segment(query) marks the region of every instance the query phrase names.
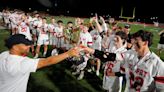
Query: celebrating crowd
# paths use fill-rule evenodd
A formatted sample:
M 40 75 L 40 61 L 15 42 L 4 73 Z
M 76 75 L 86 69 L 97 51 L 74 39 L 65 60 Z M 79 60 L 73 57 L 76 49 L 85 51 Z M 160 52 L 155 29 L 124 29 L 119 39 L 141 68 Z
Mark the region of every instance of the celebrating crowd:
M 100 69 L 103 69 L 103 75 L 102 88 L 108 92 L 122 92 L 123 86 L 125 84 L 125 88 L 124 92 L 164 92 L 164 62 L 153 52 L 148 48 L 152 45 L 153 35 L 151 32 L 143 30 L 139 30 L 135 33 L 131 34 L 130 35 L 131 25 L 127 23 L 122 27 L 112 18 L 106 21 L 104 18 L 95 14 L 95 16 L 91 17 L 88 23 L 84 23 L 84 19 L 80 18 L 75 18 L 75 20 L 70 21 L 69 20 L 65 26 L 62 20 L 55 21 L 57 20 L 52 16 L 51 17 L 43 16 L 38 13 L 25 13 L 24 11 L 16 10 L 11 11 L 7 10 L 3 10 L 1 14 L 5 25 L 10 31 L 11 35 L 5 42 L 5 44 L 9 51 L 2 52 L 0 55 L 0 90 L 3 92 L 26 92 L 28 78 L 30 73 L 34 72 L 38 69 L 58 63 L 65 59 L 71 61 L 72 67 L 73 70 L 72 75 L 78 75 L 77 79 L 82 80 L 86 73 L 84 72 L 90 72 L 94 71 L 96 76 L 100 76 Z M 28 51 L 33 54 L 32 58 L 28 58 Z M 164 49 L 162 46 L 164 47 L 163 43 L 160 43 L 160 49 Z M 51 55 L 48 55 L 48 50 L 51 49 Z M 164 31 L 162 31 L 158 34 L 163 35 Z M 43 44 L 43 53 L 40 49 Z M 50 23 L 46 22 L 50 19 Z

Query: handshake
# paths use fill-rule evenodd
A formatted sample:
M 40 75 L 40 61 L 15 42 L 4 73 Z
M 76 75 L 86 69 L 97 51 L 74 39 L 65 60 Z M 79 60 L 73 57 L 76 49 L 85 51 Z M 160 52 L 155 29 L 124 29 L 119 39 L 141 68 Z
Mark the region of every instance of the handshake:
M 71 49 L 66 52 L 67 53 L 69 57 L 80 57 L 81 53 L 84 53 L 82 52 L 93 54 L 94 53 L 94 49 L 88 47 L 83 45 L 78 45 L 80 46 L 77 46 Z
M 78 57 L 80 57 L 80 53 L 83 52 L 87 53 L 92 54 L 97 58 L 98 58 L 103 61 L 112 61 L 112 62 L 116 60 L 116 54 L 114 53 L 105 52 L 97 50 L 95 50 L 86 46 L 82 45 L 78 45 L 80 46 L 77 46 L 73 48 L 66 52 L 67 53 L 69 57 L 75 57 L 73 56 Z

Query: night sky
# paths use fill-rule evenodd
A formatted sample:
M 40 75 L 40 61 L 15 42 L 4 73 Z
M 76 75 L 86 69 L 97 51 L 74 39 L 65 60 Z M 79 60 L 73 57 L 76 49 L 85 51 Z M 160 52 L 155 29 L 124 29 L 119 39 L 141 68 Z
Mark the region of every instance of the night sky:
M 0 5 L 1 9 L 4 7 L 8 6 L 9 7 L 13 7 L 17 8 L 26 9 L 26 10 L 30 7 L 34 10 L 44 10 L 49 9 L 51 13 L 58 14 L 68 15 L 73 16 L 89 16 L 92 14 L 97 13 L 100 15 L 120 16 L 121 7 L 124 7 L 124 10 L 123 15 L 126 16 L 132 16 L 133 8 L 134 7 L 136 7 L 136 17 L 150 17 L 152 16 L 163 17 L 163 6 L 161 2 L 163 1 L 159 0 L 152 0 L 154 1 L 146 0 L 0 0 Z

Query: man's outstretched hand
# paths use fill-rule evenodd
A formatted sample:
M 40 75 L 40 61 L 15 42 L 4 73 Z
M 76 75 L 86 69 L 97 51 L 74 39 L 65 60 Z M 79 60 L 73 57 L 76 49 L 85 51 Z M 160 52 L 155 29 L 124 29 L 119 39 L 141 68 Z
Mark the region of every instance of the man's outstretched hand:
M 77 47 L 79 46 L 75 47 L 71 49 L 68 51 L 67 50 L 67 54 L 70 56 L 68 57 L 80 57 L 80 54 L 79 54 L 81 50 L 81 47 Z
M 80 49 L 81 47 L 80 51 L 83 51 L 87 53 L 93 54 L 95 50 L 86 46 L 82 45 L 79 45 Z

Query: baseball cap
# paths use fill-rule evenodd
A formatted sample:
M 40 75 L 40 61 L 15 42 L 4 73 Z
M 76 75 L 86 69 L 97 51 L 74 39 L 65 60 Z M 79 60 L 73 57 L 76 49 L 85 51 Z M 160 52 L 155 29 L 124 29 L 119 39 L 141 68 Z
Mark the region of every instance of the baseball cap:
M 10 49 L 11 48 L 13 48 L 11 47 L 17 44 L 20 44 L 31 45 L 34 43 L 28 39 L 27 38 L 25 35 L 21 34 L 14 34 L 16 35 L 12 35 L 7 39 L 5 41 L 5 46 Z

